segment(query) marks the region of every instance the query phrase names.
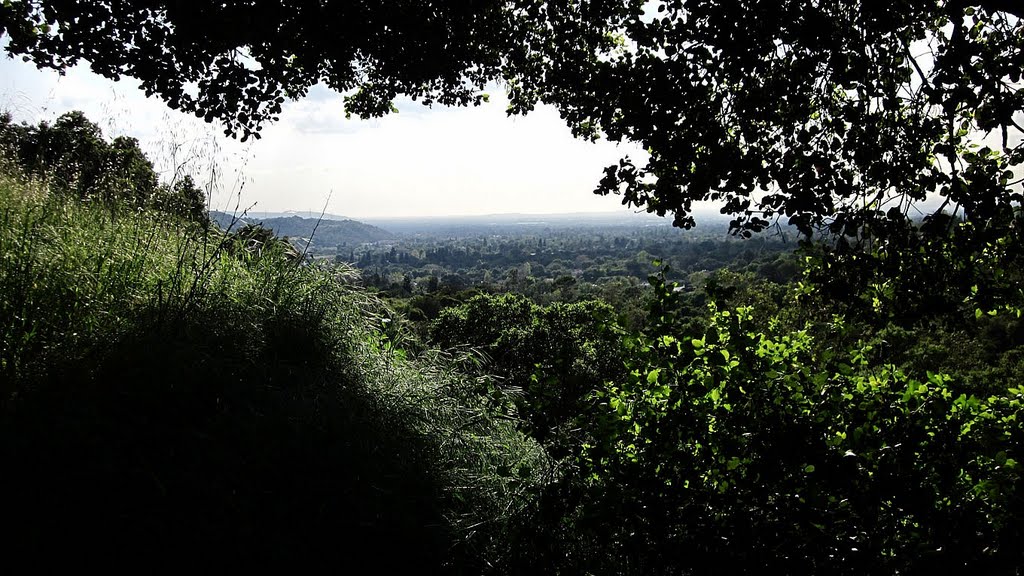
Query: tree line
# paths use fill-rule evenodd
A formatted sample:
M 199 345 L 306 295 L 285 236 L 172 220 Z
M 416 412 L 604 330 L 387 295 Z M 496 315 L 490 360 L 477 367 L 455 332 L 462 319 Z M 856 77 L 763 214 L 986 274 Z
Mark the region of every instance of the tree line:
M 35 125 L 15 122 L 9 112 L 0 113 L 0 153 L 26 175 L 45 179 L 52 188 L 80 199 L 101 202 L 109 206 L 135 210 L 149 208 L 172 214 L 194 222 L 207 221 L 206 194 L 189 175 L 176 176 L 171 182 L 161 183 L 152 163 L 141 149 L 137 140 L 127 136 L 119 136 L 109 141 L 105 139 L 99 126 L 78 110 L 60 115 L 52 124 L 43 120 Z

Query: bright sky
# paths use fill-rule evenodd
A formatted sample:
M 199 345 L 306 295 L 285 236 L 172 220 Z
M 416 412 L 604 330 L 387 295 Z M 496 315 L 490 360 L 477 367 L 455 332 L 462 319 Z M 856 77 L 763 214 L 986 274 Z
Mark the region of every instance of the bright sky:
M 110 136 L 127 135 L 137 138 L 165 179 L 169 179 L 177 165 L 186 165 L 201 184 L 216 182 L 211 208 L 225 210 L 251 208 L 255 213 L 280 211 L 327 212 L 356 218 L 511 213 L 551 213 L 625 211 L 618 197 L 599 197 L 592 193 L 605 168 L 625 154 L 642 161 L 646 154 L 636 145 L 575 140 L 554 109 L 544 105 L 525 117 L 506 117 L 506 97 L 498 87 L 490 92 L 490 103 L 477 108 L 427 108 L 408 100 L 396 102 L 400 112 L 378 120 L 346 120 L 340 96 L 323 87 L 314 88 L 304 100 L 286 103 L 280 121 L 263 129 L 263 139 L 243 144 L 223 136 L 220 127 L 168 109 L 159 98 L 146 98 L 131 78 L 115 83 L 91 73 L 86 66 L 78 66 L 63 76 L 5 56 L 0 56 L 0 109 L 12 112 L 18 121 L 52 120 L 66 111 L 81 110 Z M 996 133 L 982 142 L 997 147 Z M 1011 133 L 1011 144 L 1019 143 L 1020 135 Z
M 173 175 L 173 166 L 187 160 L 201 183 L 210 181 L 211 168 L 220 171 L 220 185 L 211 205 L 216 209 L 234 208 L 239 190 L 241 208 L 256 204 L 255 211 L 321 211 L 355 217 L 464 215 L 468 214 L 585 212 L 626 210 L 618 197 L 599 197 L 592 193 L 605 167 L 624 155 L 643 157 L 638 147 L 605 142 L 591 143 L 574 139 L 553 108 L 544 106 L 524 117 L 509 118 L 504 114 L 507 102 L 500 88 L 491 91 L 491 102 L 478 108 L 426 108 L 409 100 L 396 102 L 400 112 L 378 120 L 345 120 L 340 95 L 318 86 L 302 101 L 286 103 L 279 122 L 264 129 L 262 140 L 243 144 L 222 136 L 220 128 L 167 108 L 160 99 L 146 97 L 129 78 L 116 83 L 95 75 L 81 65 L 62 76 L 4 56 L 0 58 L 0 109 L 7 109 L 20 121 L 52 120 L 66 111 L 81 110 L 109 136 L 126 135 L 136 137 L 161 172 Z

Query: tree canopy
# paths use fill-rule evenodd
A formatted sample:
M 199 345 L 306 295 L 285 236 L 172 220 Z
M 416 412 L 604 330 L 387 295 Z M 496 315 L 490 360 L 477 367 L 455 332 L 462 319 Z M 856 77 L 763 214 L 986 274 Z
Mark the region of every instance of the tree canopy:
M 1024 96 L 1020 91 L 1024 41 L 1024 7 L 1011 0 L 935 0 L 782 2 L 747 0 L 688 1 L 597 0 L 569 3 L 514 0 L 356 2 L 123 0 L 83 1 L 8 0 L 0 9 L 0 32 L 9 37 L 7 52 L 60 71 L 83 59 L 108 79 L 129 75 L 173 107 L 224 122 L 228 134 L 252 136 L 280 113 L 282 103 L 321 82 L 346 95 L 347 111 L 362 116 L 386 115 L 399 94 L 429 103 L 468 104 L 481 102 L 487 81 L 501 80 L 510 95 L 510 113 L 525 112 L 541 101 L 555 105 L 577 136 L 639 142 L 650 158 L 625 159 L 607 168 L 597 192 L 622 194 L 623 203 L 673 217 L 677 226 L 691 227 L 693 202 L 718 201 L 733 218 L 733 231 L 745 235 L 783 220 L 809 235 L 822 231 L 857 245 L 888 237 L 922 219 L 940 236 L 949 234 L 948 220 L 935 216 L 946 211 L 971 224 L 970 235 L 985 241 L 1004 236 L 1022 196 L 1018 168 L 1024 159 L 1020 138 Z
M 347 94 L 349 110 L 363 116 L 378 116 L 391 111 L 391 101 L 401 93 L 429 103 L 466 104 L 480 101 L 479 89 L 497 74 L 503 57 L 516 50 L 511 17 L 504 2 L 493 0 L 454 3 L 407 0 L 385 4 L 365 2 L 326 2 L 299 0 L 210 2 L 113 0 L 97 2 L 10 1 L 0 6 L 0 32 L 10 36 L 8 52 L 26 56 L 41 67 L 63 70 L 85 59 L 96 73 L 112 79 L 128 76 L 138 79 L 148 95 L 158 95 L 172 107 L 224 122 L 229 135 L 254 136 L 267 121 L 275 120 L 286 98 L 298 99 L 319 82 Z

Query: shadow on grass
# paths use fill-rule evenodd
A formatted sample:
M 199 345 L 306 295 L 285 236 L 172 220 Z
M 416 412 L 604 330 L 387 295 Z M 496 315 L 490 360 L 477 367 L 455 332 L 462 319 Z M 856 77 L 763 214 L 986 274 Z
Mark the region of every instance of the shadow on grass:
M 4 547 L 18 555 L 46 558 L 61 555 L 100 559 L 183 557 L 254 561 L 318 563 L 388 572 L 440 573 L 452 541 L 443 513 L 441 483 L 431 470 L 431 447 L 401 420 L 389 414 L 344 363 L 345 354 L 333 354 L 324 347 L 343 345 L 324 341 L 316 319 L 275 317 L 259 322 L 238 322 L 242 310 L 228 306 L 199 311 L 171 321 L 150 315 L 133 324 L 134 328 L 107 341 L 95 341 L 86 357 L 50 368 L 48 376 L 21 388 L 16 398 L 8 402 L 0 426 L 4 474 L 0 475 L 3 532 L 11 536 Z

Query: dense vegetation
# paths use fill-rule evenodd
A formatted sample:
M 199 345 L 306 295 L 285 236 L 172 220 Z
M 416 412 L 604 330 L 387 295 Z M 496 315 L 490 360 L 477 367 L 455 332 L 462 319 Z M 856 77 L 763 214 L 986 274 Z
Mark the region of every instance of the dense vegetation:
M 788 244 L 779 237 L 743 242 L 726 236 L 724 229 L 713 229 L 701 234 L 680 231 L 667 226 L 651 228 L 601 227 L 593 226 L 459 237 L 423 236 L 397 239 L 391 242 L 337 248 L 336 260 L 351 263 L 380 277 L 374 284 L 385 288 L 380 282 L 386 277 L 410 275 L 416 280 L 433 276 L 457 275 L 462 283 L 475 285 L 504 284 L 511 287 L 532 277 L 540 281 L 554 281 L 567 276 L 578 281 L 592 283 L 620 278 L 646 281 L 653 259 L 660 258 L 672 267 L 674 277 L 684 280 L 690 273 L 713 271 L 721 268 L 765 265 L 793 250 L 795 243 L 791 240 Z M 776 274 L 780 280 L 791 278 L 799 268 L 794 264 L 786 270 L 761 270 L 766 274 Z
M 321 242 L 309 250 L 312 256 L 355 266 L 361 271 L 363 283 L 380 291 L 425 333 L 429 322 L 436 319 L 441 309 L 480 294 L 516 293 L 540 305 L 598 299 L 613 306 L 619 321 L 632 328 L 644 323 L 645 302 L 652 296 L 647 278 L 654 269 L 651 264 L 657 257 L 669 266 L 669 277 L 680 283 L 680 290 L 702 293 L 705 286 L 731 283 L 726 270 L 751 277 L 766 278 L 782 284 L 797 277 L 801 266 L 793 253 L 796 243 L 781 234 L 747 242 L 727 236 L 725 225 L 702 231 L 681 231 L 665 224 L 640 226 L 594 222 L 579 223 L 579 217 L 572 224 L 481 226 L 462 225 L 460 230 L 430 230 L 430 222 L 404 223 L 404 233 L 386 241 L 327 246 Z
M 482 1 L 470 7 L 426 0 L 390 5 L 338 2 L 180 2 L 11 0 L 0 5 L 0 28 L 9 52 L 61 71 L 84 57 L 105 77 L 135 76 L 146 91 L 248 138 L 319 81 L 345 93 L 348 112 L 379 117 L 399 94 L 445 104 L 481 102 L 487 81 L 503 80 L 513 113 L 552 103 L 578 137 L 638 141 L 648 153 L 646 164 L 627 158 L 608 168 L 596 189 L 691 227 L 695 201 L 717 201 L 741 238 L 780 223 L 794 226 L 802 237 L 797 255 L 744 259 L 728 241 L 710 244 L 717 271 L 703 271 L 683 246 L 612 237 L 597 254 L 570 238 L 464 239 L 457 243 L 335 247 L 332 259 L 309 260 L 263 227 L 213 230 L 189 203 L 158 201 L 179 191 L 173 183 L 161 189 L 134 142 L 106 141 L 81 116 L 65 116 L 52 126 L 0 125 L 10 160 L 0 184 L 2 399 L 0 492 L 12 496 L 3 518 L 14 549 L 36 554 L 68 549 L 104 555 L 106 543 L 151 558 L 168 543 L 196 553 L 365 564 L 375 569 L 457 573 L 670 574 L 830 573 L 851 574 L 1019 573 L 1024 565 L 1021 443 L 1024 439 L 1024 245 L 1021 56 L 1024 51 L 1024 8 L 1008 0 L 593 2 Z M 644 289 L 635 280 L 653 256 L 679 268 L 653 270 Z M 359 287 L 348 263 L 361 263 L 371 288 Z M 598 285 L 611 274 L 621 290 Z
M 482 261 L 488 253 L 466 254 L 465 246 L 497 246 L 492 255 L 522 270 L 515 258 L 570 250 L 609 250 L 611 262 L 634 250 L 634 263 L 661 247 L 683 260 L 691 247 L 723 268 L 684 288 L 653 267 L 645 289 L 611 304 L 567 290 L 539 295 L 506 284 L 444 294 L 443 286 L 390 293 L 390 306 L 359 284 L 361 273 L 346 264 L 304 256 L 266 229 L 250 225 L 226 231 L 106 188 L 113 180 L 100 171 L 84 195 L 78 178 L 29 166 L 15 153 L 0 180 L 3 210 L 0 226 L 2 333 L 0 455 L 8 465 L 0 489 L 13 496 L 3 518 L 12 548 L 28 555 L 68 549 L 102 557 L 112 540 L 130 557 L 149 558 L 171 544 L 201 555 L 326 563 L 446 573 L 676 573 L 776 571 L 787 573 L 929 573 L 952 569 L 1012 574 L 1024 561 L 1017 542 L 1024 531 L 1021 486 L 1024 332 L 1018 301 L 988 310 L 966 303 L 907 314 L 877 291 L 850 301 L 832 301 L 812 281 L 822 265 L 807 245 L 801 276 L 777 275 L 794 261 L 770 250 L 758 261 L 737 241 L 612 235 L 594 247 L 575 236 L 468 241 L 417 253 L 386 247 L 387 265 L 421 265 L 415 255 Z M 1003 271 L 1002 283 L 1020 286 L 1019 269 Z M 379 258 L 371 245 L 360 245 L 362 258 Z M 636 315 L 631 321 L 620 305 L 632 299 Z M 14 138 L 35 137 L 22 125 Z

